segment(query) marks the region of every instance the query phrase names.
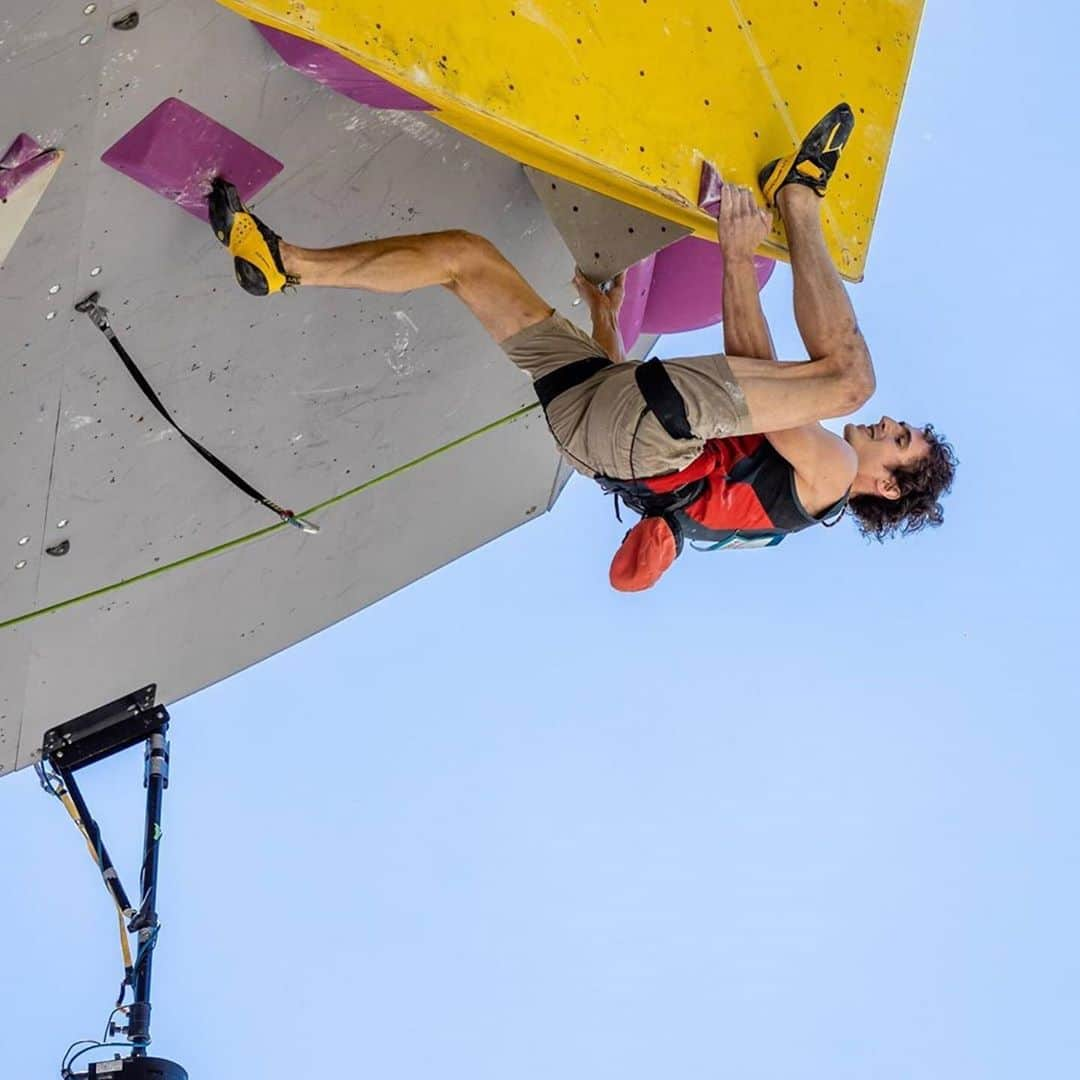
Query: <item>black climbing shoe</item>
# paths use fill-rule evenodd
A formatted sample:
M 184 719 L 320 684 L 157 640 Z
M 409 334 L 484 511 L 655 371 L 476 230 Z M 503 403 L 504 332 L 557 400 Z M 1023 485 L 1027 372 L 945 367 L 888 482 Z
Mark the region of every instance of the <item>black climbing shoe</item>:
M 835 107 L 815 125 L 794 154 L 770 162 L 759 172 L 758 181 L 767 205 L 773 206 L 780 188 L 789 183 L 799 183 L 809 187 L 820 197 L 824 196 L 827 184 L 835 169 L 842 151 L 856 122 L 851 109 L 845 102 Z
M 210 223 L 218 240 L 232 252 L 237 282 L 249 293 L 256 296 L 264 296 L 301 283 L 299 277 L 286 273 L 280 254 L 280 237 L 249 211 L 243 204 L 235 187 L 219 176 L 214 179 L 208 202 Z

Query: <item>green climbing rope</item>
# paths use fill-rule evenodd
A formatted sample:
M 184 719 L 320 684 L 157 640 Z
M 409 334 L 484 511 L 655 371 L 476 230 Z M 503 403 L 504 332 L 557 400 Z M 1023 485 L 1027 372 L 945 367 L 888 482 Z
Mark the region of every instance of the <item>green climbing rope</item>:
M 36 618 L 106 595 L 257 540 L 288 527 L 288 523 L 283 521 L 142 573 L 0 622 L 0 630 L 15 626 Z M 538 403 L 520 409 L 350 489 L 302 511 L 301 516 L 305 518 L 344 501 L 385 481 L 400 475 L 438 456 L 539 409 Z

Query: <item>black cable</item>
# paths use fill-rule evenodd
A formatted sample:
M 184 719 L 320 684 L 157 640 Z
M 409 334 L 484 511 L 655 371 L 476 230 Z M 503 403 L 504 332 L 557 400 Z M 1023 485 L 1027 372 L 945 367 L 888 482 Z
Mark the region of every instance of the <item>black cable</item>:
M 78 1058 L 96 1049 L 117 1048 L 134 1049 L 136 1044 L 129 1042 L 97 1042 L 90 1040 L 82 1040 L 69 1047 L 68 1054 L 73 1047 L 82 1043 L 92 1043 L 82 1050 L 75 1054 L 68 1061 L 66 1053 L 61 1068 L 61 1076 L 66 1080 L 72 1076 L 71 1068 Z
M 637 483 L 633 459 L 634 450 L 640 427 L 649 409 L 647 405 L 642 411 L 635 426 L 631 441 L 629 453 L 629 460 L 631 476 L 631 483 Z M 622 520 L 619 508 L 619 495 L 617 491 L 612 491 L 613 497 L 616 520 L 622 525 Z M 641 518 L 641 512 L 636 510 L 633 512 L 638 512 Z M 627 504 L 629 509 L 635 509 Z M 629 532 L 625 535 L 629 536 Z
M 127 1014 L 129 1006 L 117 1005 L 110 1013 L 106 1022 L 105 1031 L 103 1035 L 103 1041 L 107 1041 L 111 1034 L 110 1029 L 112 1025 L 112 1018 L 119 1012 Z
M 68 1065 L 67 1061 L 68 1057 L 74 1048 L 78 1046 L 90 1046 L 95 1047 L 101 1045 L 98 1041 L 94 1040 L 78 1040 L 70 1044 L 62 1057 L 61 1070 L 61 1075 L 66 1075 Z
M 144 942 L 140 942 L 128 981 L 129 981 L 133 988 L 143 966 L 156 947 L 160 926 L 154 926 Z
M 629 453 L 629 460 L 631 475 L 631 482 L 636 484 L 638 482 L 635 473 L 633 457 L 634 453 L 634 449 L 641 425 L 645 417 L 650 410 L 647 404 L 640 414 L 633 433 Z
M 59 776 L 47 770 L 43 761 L 35 763 L 34 768 L 39 780 L 40 785 L 47 794 L 59 798 L 64 790 Z

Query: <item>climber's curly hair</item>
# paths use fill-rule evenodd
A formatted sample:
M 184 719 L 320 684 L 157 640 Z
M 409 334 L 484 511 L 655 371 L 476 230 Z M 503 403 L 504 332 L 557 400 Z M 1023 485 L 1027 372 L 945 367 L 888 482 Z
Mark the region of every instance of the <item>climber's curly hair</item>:
M 951 489 L 958 461 L 953 447 L 941 436 L 937 435 L 931 424 L 922 429 L 930 449 L 915 465 L 895 470 L 892 475 L 902 492 L 897 500 L 871 495 L 858 495 L 851 498 L 848 505 L 862 534 L 881 541 L 898 534 L 905 535 L 919 531 L 926 527 L 939 527 L 943 521 L 943 509 L 939 499 Z

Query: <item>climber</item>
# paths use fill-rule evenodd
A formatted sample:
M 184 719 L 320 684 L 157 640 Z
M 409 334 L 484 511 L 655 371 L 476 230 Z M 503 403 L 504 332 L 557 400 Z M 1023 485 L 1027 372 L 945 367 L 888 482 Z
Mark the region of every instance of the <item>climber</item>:
M 842 103 L 815 126 L 795 153 L 766 164 L 758 177 L 766 203 L 782 214 L 791 251 L 796 321 L 810 360 L 778 363 L 760 304 L 752 254 L 769 233 L 772 211 L 759 209 L 748 189 L 727 186 L 721 200 L 717 235 L 726 266 L 723 285 L 725 353 L 644 363 L 624 362 L 617 324 L 621 280 L 605 293 L 577 274 L 576 282 L 594 317 L 592 338 L 554 311 L 486 239 L 460 230 L 386 238 L 330 249 L 304 249 L 288 244 L 243 206 L 233 185 L 216 179 L 209 199 L 211 227 L 231 253 L 238 282 L 250 293 L 263 296 L 293 286 L 333 286 L 394 293 L 440 284 L 459 296 L 515 364 L 531 376 L 555 440 L 571 464 L 644 516 L 625 540 L 610 568 L 612 585 L 629 592 L 652 585 L 681 551 L 683 536 L 723 546 L 768 542 L 850 510 L 864 532 L 878 538 L 941 523 L 940 496 L 949 489 L 956 461 L 951 447 L 932 431 L 883 417 L 876 425 L 847 425 L 841 439 L 818 422 L 852 412 L 869 400 L 875 385 L 872 362 L 847 294 L 826 250 L 819 205 L 855 121 L 851 109 Z

